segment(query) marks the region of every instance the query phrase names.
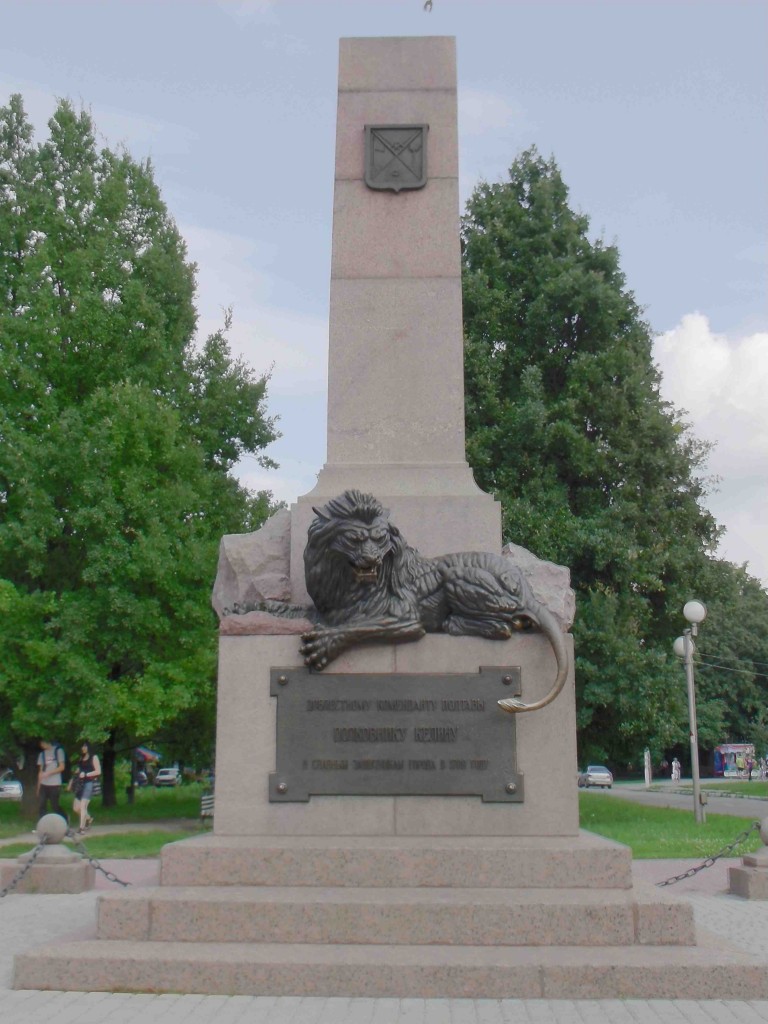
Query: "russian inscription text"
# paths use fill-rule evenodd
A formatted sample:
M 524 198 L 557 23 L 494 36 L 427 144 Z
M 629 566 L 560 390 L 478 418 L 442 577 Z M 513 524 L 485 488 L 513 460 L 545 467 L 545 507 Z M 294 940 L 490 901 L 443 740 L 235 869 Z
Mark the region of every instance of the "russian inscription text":
M 496 713 L 499 695 L 520 693 L 520 668 L 483 668 L 477 673 L 437 675 L 394 675 L 318 674 L 303 668 L 273 668 L 271 694 L 277 698 L 277 771 L 270 776 L 270 801 L 306 801 L 313 795 L 480 795 L 484 801 L 523 801 L 522 777 L 516 769 L 515 731 L 508 720 Z M 474 688 L 477 697 L 464 696 Z

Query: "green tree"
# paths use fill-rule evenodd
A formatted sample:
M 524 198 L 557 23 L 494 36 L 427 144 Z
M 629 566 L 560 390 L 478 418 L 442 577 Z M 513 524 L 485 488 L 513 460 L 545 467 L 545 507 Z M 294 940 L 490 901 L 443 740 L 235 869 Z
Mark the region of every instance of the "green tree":
M 759 755 L 765 755 L 768 750 L 768 594 L 759 581 L 750 575 L 745 568 L 722 560 L 713 559 L 702 574 L 699 591 L 706 599 L 708 614 L 696 640 L 696 688 L 699 717 L 704 716 L 705 729 L 699 728 L 700 747 L 711 755 L 713 746 L 723 742 L 753 742 Z
M 700 475 L 708 447 L 692 438 L 679 414 L 659 396 L 659 375 L 652 361 L 652 333 L 624 279 L 616 247 L 589 239 L 589 220 L 569 207 L 567 190 L 554 160 L 545 160 L 532 148 L 513 163 L 507 182 L 478 185 L 469 201 L 463 225 L 467 454 L 480 485 L 503 501 L 505 538 L 528 547 L 541 557 L 569 566 L 577 596 L 577 702 L 582 756 L 635 763 L 646 742 L 657 752 L 684 736 L 685 694 L 669 651 L 671 622 L 689 596 L 688 586 L 700 578 L 718 536 L 718 527 L 702 504 L 706 486 Z
M 277 434 L 265 411 L 266 379 L 232 358 L 225 336 L 229 321 L 199 348 L 195 347 L 194 268 L 155 184 L 149 163 L 96 147 L 91 118 L 63 101 L 49 123 L 50 139 L 36 146 L 19 96 L 0 110 L 0 609 L 4 622 L 0 640 L 0 748 L 29 746 L 36 737 L 53 735 L 70 743 L 80 735 L 107 744 L 107 752 L 174 726 L 182 730 L 185 715 L 203 716 L 214 700 L 216 634 L 209 596 L 221 534 L 256 528 L 270 511 L 269 495 L 248 493 L 230 473 L 242 454 L 256 453 L 262 465 L 274 465 L 262 452 Z

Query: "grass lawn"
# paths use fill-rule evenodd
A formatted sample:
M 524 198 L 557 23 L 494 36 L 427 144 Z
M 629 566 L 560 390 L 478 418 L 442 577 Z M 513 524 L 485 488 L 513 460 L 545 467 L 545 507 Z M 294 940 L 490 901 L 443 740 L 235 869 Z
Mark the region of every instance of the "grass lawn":
M 99 824 L 125 824 L 182 818 L 195 819 L 199 818 L 201 796 L 206 787 L 201 783 L 186 783 L 180 786 L 155 788 L 150 786 L 136 789 L 134 803 L 129 806 L 125 793 L 119 791 L 117 807 L 104 808 L 100 797 L 94 798 L 88 808 Z M 12 801 L 0 801 L 0 839 L 27 831 L 34 826 L 34 822 L 21 817 L 20 804 Z M 62 809 L 71 815 L 73 796 L 63 791 L 61 798 Z
M 645 806 L 618 798 L 580 791 L 580 820 L 583 828 L 628 845 L 637 859 L 678 858 L 701 860 L 716 853 L 750 825 L 760 814 L 749 816 L 749 804 L 745 802 L 745 816 L 737 817 L 708 812 L 706 825 L 695 824 L 692 811 Z M 125 824 L 158 821 L 158 831 L 85 837 L 85 847 L 96 858 L 156 857 L 162 846 L 194 833 L 162 830 L 162 820 L 184 818 L 197 820 L 203 785 L 189 784 L 181 787 L 156 790 L 148 787 L 137 792 L 135 804 L 130 806 L 122 801 L 116 808 L 103 809 L 98 798 L 90 805 L 98 824 Z M 16 835 L 29 829 L 32 823 L 21 819 L 17 803 L 0 803 L 0 838 Z M 757 849 L 762 845 L 756 832 L 734 852 L 734 857 Z M 30 850 L 29 843 L 0 848 L 0 857 L 15 857 Z M 63 808 L 71 808 L 71 798 L 68 794 L 62 798 Z
M 158 831 L 78 837 L 89 854 L 97 859 L 112 858 L 130 859 L 137 858 L 153 858 L 158 856 L 163 846 L 198 833 L 183 831 L 162 831 Z M 26 843 L 15 843 L 0 848 L 0 858 L 15 858 L 30 851 L 34 838 Z
M 704 859 L 718 852 L 722 847 L 731 842 L 758 817 L 737 817 L 707 812 L 707 822 L 703 825 L 696 825 L 692 811 L 645 806 L 627 800 L 580 792 L 580 821 L 582 828 L 628 845 L 637 859 L 669 858 Z M 754 833 L 747 842 L 740 845 L 732 855 L 737 857 L 762 847 L 759 835 Z

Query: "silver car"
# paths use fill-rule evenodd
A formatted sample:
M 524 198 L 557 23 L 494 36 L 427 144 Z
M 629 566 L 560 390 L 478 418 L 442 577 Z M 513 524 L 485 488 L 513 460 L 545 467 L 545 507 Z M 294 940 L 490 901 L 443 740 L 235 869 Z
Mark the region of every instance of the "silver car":
M 154 787 L 167 786 L 178 786 L 181 782 L 181 776 L 178 768 L 160 768 L 156 774 L 154 781 Z
M 607 767 L 596 765 L 589 765 L 578 777 L 578 786 L 585 788 L 592 786 L 598 786 L 611 788 L 613 783 L 613 775 Z
M 21 801 L 23 793 L 23 788 L 21 783 L 14 775 L 10 769 L 0 773 L 0 800 L 4 800 Z

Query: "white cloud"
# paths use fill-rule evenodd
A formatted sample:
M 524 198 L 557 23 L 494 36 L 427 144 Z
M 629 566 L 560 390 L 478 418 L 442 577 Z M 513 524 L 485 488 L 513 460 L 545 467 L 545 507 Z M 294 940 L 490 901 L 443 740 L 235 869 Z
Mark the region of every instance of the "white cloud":
M 188 247 L 189 258 L 198 263 L 198 340 L 223 327 L 223 308 L 233 307 L 233 325 L 227 335 L 233 355 L 240 357 L 259 374 L 272 370 L 267 399 L 268 414 L 280 418 L 277 426 L 282 435 L 266 452 L 280 464 L 279 472 L 263 470 L 253 458 L 245 458 L 236 468 L 237 477 L 252 490 L 270 489 L 276 498 L 289 502 L 312 489 L 325 456 L 325 412 L 327 388 L 327 319 L 281 307 L 273 299 L 280 283 L 271 272 L 273 248 L 235 234 L 184 224 L 179 227 Z
M 77 111 L 83 108 L 89 112 L 93 120 L 98 146 L 106 145 L 113 149 L 122 144 L 139 160 L 152 153 L 155 148 L 165 155 L 189 152 L 198 137 L 198 133 L 187 127 L 170 121 L 133 113 L 125 109 L 98 103 L 91 103 L 82 96 L 67 89 L 60 94 L 37 86 L 31 82 L 21 80 L 13 81 L 0 77 L 0 103 L 5 103 L 12 93 L 21 93 L 26 114 L 35 131 L 35 141 L 40 142 L 48 137 L 48 123 L 61 99 L 69 99 Z
M 301 56 L 311 53 L 311 48 L 305 41 L 294 35 L 286 34 L 281 35 L 264 41 L 264 49 L 269 50 L 278 51 L 289 57 Z
M 233 353 L 242 357 L 259 373 L 274 365 L 270 395 L 309 395 L 325 392 L 327 385 L 327 321 L 322 318 L 282 308 L 271 302 L 276 282 L 270 271 L 273 254 L 272 249 L 242 236 L 186 224 L 179 227 L 187 244 L 189 258 L 198 263 L 198 338 L 202 338 L 222 327 L 224 308 L 232 307 L 234 315 L 232 328 L 228 336 Z
M 685 410 L 697 437 L 717 443 L 709 459 L 709 471 L 721 478 L 718 491 L 709 498 L 709 507 L 727 530 L 721 546 L 721 554 L 737 563 L 748 560 L 753 574 L 768 582 L 768 533 L 764 526 L 768 510 L 768 332 L 759 332 L 736 340 L 712 331 L 707 317 L 694 312 L 685 316 L 677 326 L 655 338 L 654 356 L 662 372 L 662 395 L 680 409 Z
M 275 8 L 277 0 L 217 0 L 217 7 L 241 23 L 254 22 L 264 24 L 273 24 L 276 20 Z
M 200 298 L 199 309 L 202 315 L 216 315 L 219 309 L 238 303 L 258 304 L 268 299 L 272 289 L 272 279 L 269 270 L 273 257 L 273 249 L 250 238 L 235 234 L 188 223 L 179 223 L 178 228 L 187 245 L 189 258 L 198 265 L 198 290 Z
M 47 90 L 41 89 L 30 82 L 19 80 L 12 81 L 8 78 L 0 77 L 0 103 L 5 105 L 12 94 L 18 93 L 22 94 L 23 104 L 27 117 L 34 127 L 37 141 L 47 134 L 47 122 L 53 114 L 56 108 L 57 98 L 53 93 Z
M 239 464 L 236 471 L 241 484 L 253 491 L 269 490 L 276 500 L 284 501 L 289 505 L 296 501 L 297 497 L 311 491 L 317 482 L 317 474 L 321 466 L 313 467 L 287 459 L 279 459 L 280 467 L 278 471 L 268 472 L 257 466 L 251 467 L 244 461 Z
M 515 153 L 529 141 L 533 128 L 530 118 L 522 106 L 501 94 L 487 90 L 472 88 L 460 88 L 458 95 L 460 154 L 460 171 L 459 188 L 462 207 L 479 180 L 492 181 L 504 178 Z
M 512 128 L 519 133 L 527 121 L 521 105 L 511 102 L 506 96 L 488 91 L 470 88 L 460 90 L 458 96 L 459 123 L 461 136 L 476 136 Z
M 93 105 L 84 104 L 92 115 L 98 139 L 102 139 L 111 149 L 120 144 L 124 145 L 138 161 L 155 150 L 160 150 L 164 155 L 189 153 L 200 134 L 185 126 L 165 120 L 137 115 L 119 108 L 97 104 Z M 79 101 L 73 100 L 77 105 Z

